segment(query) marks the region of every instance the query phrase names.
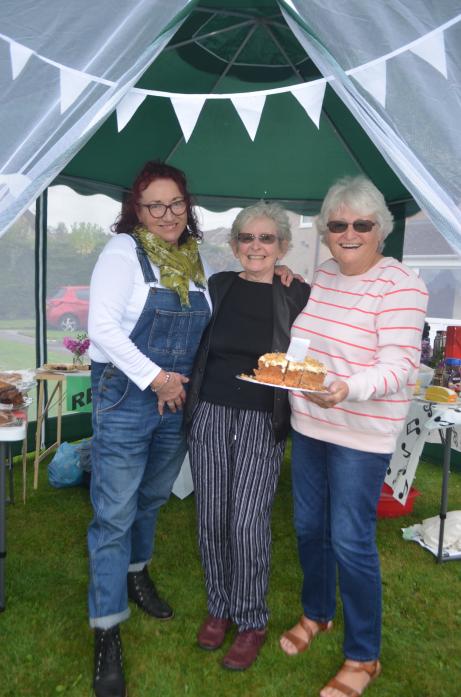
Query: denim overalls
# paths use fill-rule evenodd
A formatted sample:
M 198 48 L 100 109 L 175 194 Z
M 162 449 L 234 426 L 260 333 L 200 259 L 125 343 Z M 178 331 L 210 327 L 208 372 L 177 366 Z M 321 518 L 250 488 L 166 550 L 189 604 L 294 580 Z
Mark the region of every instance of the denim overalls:
M 159 509 L 168 499 L 186 452 L 186 444 L 182 425 L 184 412 L 171 413 L 166 406 L 162 417 L 158 413 L 156 396 L 149 387 L 142 391 L 113 364 L 93 362 L 91 371 L 93 400 L 92 474 L 90 491 L 94 514 L 88 533 L 90 569 L 89 606 L 90 626 L 107 629 L 129 617 L 127 593 L 127 572 L 141 570 L 152 557 L 156 522 Z M 189 293 L 190 306 L 182 309 L 177 292 L 151 286 L 145 305 L 129 337 L 139 350 L 165 370 L 190 375 L 201 337 L 210 317 L 210 310 L 204 293 L 196 290 Z M 152 267 L 143 249 L 137 243 L 137 252 L 146 284 L 157 283 Z

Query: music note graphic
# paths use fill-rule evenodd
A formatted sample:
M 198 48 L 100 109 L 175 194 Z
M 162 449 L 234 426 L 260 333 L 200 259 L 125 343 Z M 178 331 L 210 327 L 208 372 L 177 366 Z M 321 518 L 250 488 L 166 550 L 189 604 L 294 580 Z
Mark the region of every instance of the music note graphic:
M 419 422 L 420 424 L 419 418 L 414 418 L 413 420 L 407 423 L 406 428 L 407 435 L 412 434 L 410 433 L 417 432 L 415 433 L 420 436 L 421 430 L 419 427 Z
M 424 404 L 423 409 L 426 413 L 427 412 L 429 418 L 432 417 L 433 413 L 432 408 L 432 403 L 427 403 L 429 404 Z
M 395 486 L 399 478 L 404 478 L 406 475 L 407 471 L 407 467 L 406 465 L 402 467 L 401 467 L 396 471 L 392 480 L 391 484 L 393 488 L 399 488 Z
M 403 442 L 401 445 L 401 448 L 403 452 L 403 457 L 407 459 L 411 456 L 411 451 L 407 450 L 406 447 L 406 443 Z
M 398 494 L 398 498 L 401 499 L 403 499 L 406 494 L 408 493 L 409 485 L 408 487 L 408 482 L 406 479 L 405 483 L 403 491 L 402 491 Z

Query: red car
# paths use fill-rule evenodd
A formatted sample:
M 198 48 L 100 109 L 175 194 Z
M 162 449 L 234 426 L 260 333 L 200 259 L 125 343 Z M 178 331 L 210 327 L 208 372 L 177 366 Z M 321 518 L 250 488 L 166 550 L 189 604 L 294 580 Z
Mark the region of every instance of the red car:
M 60 287 L 52 297 L 48 299 L 46 305 L 48 326 L 61 329 L 67 331 L 74 331 L 80 329 L 86 330 L 88 318 L 89 300 L 89 286 L 66 286 Z

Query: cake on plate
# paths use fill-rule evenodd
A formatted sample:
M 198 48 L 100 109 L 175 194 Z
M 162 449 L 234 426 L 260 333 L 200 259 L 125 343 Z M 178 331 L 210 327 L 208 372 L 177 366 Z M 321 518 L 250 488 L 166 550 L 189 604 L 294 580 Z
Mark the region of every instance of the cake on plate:
M 426 400 L 438 403 L 456 403 L 457 399 L 457 393 L 453 390 L 444 386 L 440 386 L 430 385 L 426 390 L 424 396 Z
M 254 369 L 255 379 L 260 382 L 289 387 L 299 387 L 300 389 L 319 390 L 325 389 L 323 384 L 327 373 L 327 370 L 324 364 L 312 358 L 307 358 L 303 361 L 288 361 L 285 353 L 266 353 L 259 357 L 258 362 L 258 368 Z

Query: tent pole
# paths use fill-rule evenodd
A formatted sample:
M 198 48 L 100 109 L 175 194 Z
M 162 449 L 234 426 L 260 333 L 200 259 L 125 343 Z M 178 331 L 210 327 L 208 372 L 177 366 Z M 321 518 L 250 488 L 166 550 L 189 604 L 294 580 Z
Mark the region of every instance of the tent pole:
M 221 74 L 213 86 L 211 93 L 215 90 L 219 84 L 226 75 L 233 65 L 253 34 L 256 30 L 256 26 L 253 26 L 249 31 L 243 40 L 239 47 L 235 52 L 231 60 L 227 64 L 226 68 Z M 183 134 L 179 140 L 178 140 L 165 159 L 165 162 L 168 162 L 173 156 L 176 151 L 180 145 L 184 140 Z
M 267 23 L 263 23 L 264 27 L 266 31 L 269 35 L 274 43 L 278 48 L 284 57 L 290 67 L 295 74 L 299 79 L 301 83 L 306 81 L 303 76 L 296 66 L 290 59 L 287 53 L 282 45 L 279 41 L 269 25 Z
M 45 189 L 36 200 L 35 235 L 35 293 L 36 339 L 36 367 L 43 365 L 47 360 L 46 331 L 46 244 L 47 218 L 47 209 L 48 189 Z
M 210 32 L 203 34 L 196 34 L 190 39 L 179 42 L 173 44 L 169 44 L 163 51 L 166 52 L 189 45 L 198 43 L 201 40 L 228 32 L 255 23 L 251 20 L 247 20 L 231 26 L 220 30 L 214 30 Z
M 36 320 L 35 325 L 36 347 L 36 368 L 47 362 L 46 323 L 46 273 L 47 251 L 47 211 L 48 189 L 45 189 L 36 200 L 35 233 L 35 316 Z M 45 443 L 46 433 L 46 415 L 42 423 L 41 443 Z M 48 399 L 46 381 L 44 398 L 46 403 Z M 38 388 L 37 390 L 37 400 L 38 398 Z

